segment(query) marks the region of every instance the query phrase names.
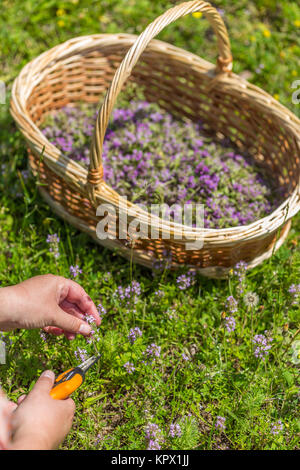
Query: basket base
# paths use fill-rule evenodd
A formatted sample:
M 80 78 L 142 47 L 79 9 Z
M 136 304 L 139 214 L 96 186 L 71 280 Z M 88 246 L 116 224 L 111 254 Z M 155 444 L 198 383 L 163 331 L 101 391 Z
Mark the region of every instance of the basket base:
M 56 214 L 73 225 L 75 227 L 91 236 L 97 243 L 103 246 L 119 252 L 119 254 L 127 259 L 131 258 L 131 252 L 116 240 L 105 240 L 105 242 L 101 240 L 97 237 L 95 227 L 92 227 L 70 214 L 64 207 L 52 198 L 51 198 L 46 190 L 41 187 L 39 189 L 42 196 L 52 208 Z M 261 264 L 265 260 L 270 258 L 281 246 L 287 237 L 291 226 L 291 219 L 282 228 L 279 237 L 269 249 L 249 262 L 247 264 L 249 269 Z M 187 264 L 185 266 L 190 269 L 198 272 L 205 277 L 217 279 L 226 279 L 228 276 L 230 271 L 233 267 L 212 266 L 203 268 Z M 134 261 L 150 269 L 153 267 L 152 261 L 142 251 L 135 248 L 135 254 Z M 171 269 L 177 269 L 182 267 L 182 265 L 178 263 L 172 263 Z

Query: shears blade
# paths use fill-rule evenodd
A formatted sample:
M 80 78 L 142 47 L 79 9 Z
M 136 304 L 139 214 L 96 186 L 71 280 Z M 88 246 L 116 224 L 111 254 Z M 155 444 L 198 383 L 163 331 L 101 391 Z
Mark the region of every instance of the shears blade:
M 96 356 L 95 355 L 91 357 L 78 366 L 81 369 L 85 372 L 100 359 L 100 355 Z

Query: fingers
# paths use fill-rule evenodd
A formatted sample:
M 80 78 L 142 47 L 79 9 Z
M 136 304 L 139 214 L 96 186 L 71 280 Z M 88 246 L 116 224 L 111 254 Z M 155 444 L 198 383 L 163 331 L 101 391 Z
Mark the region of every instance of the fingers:
M 75 334 L 67 332 L 64 332 L 65 337 L 69 340 L 74 340 L 76 336 Z
M 24 394 L 22 395 L 18 398 L 17 403 L 18 406 L 24 401 L 27 396 L 28 395 Z
M 42 329 L 47 333 L 54 334 L 52 335 L 58 336 L 63 334 L 64 333 L 62 329 L 60 328 L 58 328 L 54 326 L 47 326 Z
M 18 405 L 15 403 L 11 401 L 9 401 L 7 407 L 8 405 L 8 410 L 10 413 L 14 413 L 13 412 L 17 407 Z
M 95 320 L 96 325 L 99 326 L 101 322 L 101 320 L 96 307 L 92 300 L 81 286 L 74 281 L 68 279 L 64 279 L 68 288 L 61 302 L 66 301 L 70 304 L 74 304 L 79 308 L 79 313 L 84 314 L 91 315 Z
M 5 404 L 5 407 L 8 412 L 8 413 L 12 413 L 17 406 L 17 404 L 12 401 L 8 400 L 7 398 L 1 389 L 0 390 L 0 405 L 1 409 Z M 1 426 L 1 422 L 0 424 Z
M 72 398 L 68 398 L 64 400 L 64 404 L 69 407 L 71 413 L 74 414 L 75 410 L 75 403 L 73 399 Z
M 66 312 L 75 316 L 80 319 L 84 320 L 84 315 L 81 311 L 76 304 L 69 302 L 65 299 L 64 301 L 59 304 L 60 308 L 61 308 Z
M 67 313 L 59 307 L 58 307 L 54 318 L 55 326 L 62 329 L 65 332 L 71 334 L 76 334 L 78 333 L 84 335 L 82 336 L 87 336 L 91 333 L 92 329 L 90 325 L 82 320 L 74 316 Z
M 37 381 L 32 390 L 32 391 L 37 392 L 44 393 L 48 392 L 49 393 L 53 386 L 55 378 L 55 375 L 53 371 L 47 370 L 46 371 L 45 370 Z

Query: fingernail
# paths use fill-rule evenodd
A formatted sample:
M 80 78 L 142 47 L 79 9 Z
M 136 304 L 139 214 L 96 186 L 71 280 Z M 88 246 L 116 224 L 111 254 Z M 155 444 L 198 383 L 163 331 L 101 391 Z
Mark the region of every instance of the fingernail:
M 91 330 L 91 328 L 87 323 L 83 323 L 80 325 L 79 332 L 80 333 L 84 335 L 86 335 L 90 334 Z
M 53 373 L 54 375 L 53 371 L 48 370 L 44 371 L 41 375 L 41 377 L 45 377 L 50 378 L 52 379 L 53 377 Z

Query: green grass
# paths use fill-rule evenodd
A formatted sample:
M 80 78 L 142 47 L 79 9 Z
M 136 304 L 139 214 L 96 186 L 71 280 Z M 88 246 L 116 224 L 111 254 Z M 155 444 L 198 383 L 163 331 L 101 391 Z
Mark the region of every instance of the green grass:
M 259 297 L 259 305 L 252 313 L 239 297 L 238 312 L 234 314 L 237 327 L 231 335 L 223 329 L 222 319 L 226 298 L 231 294 L 238 299 L 238 282 L 235 276 L 226 281 L 208 280 L 199 276 L 193 286 L 185 291 L 179 291 L 176 282 L 177 274 L 168 273 L 153 278 L 151 272 L 138 266 L 132 266 L 116 254 L 95 245 L 89 238 L 58 218 L 42 200 L 32 179 L 24 181 L 21 171 L 26 168 L 26 145 L 8 113 L 8 105 L 0 105 L 0 147 L 2 170 L 0 176 L 0 281 L 3 286 L 13 284 L 38 274 L 51 273 L 70 277 L 69 266 L 77 263 L 83 271 L 78 280 L 96 302 L 101 301 L 107 311 L 100 329 L 97 347 L 102 354 L 100 364 L 90 371 L 85 383 L 74 396 L 77 407 L 73 428 L 62 447 L 67 449 L 146 449 L 145 426 L 150 422 L 158 424 L 166 438 L 162 448 L 183 449 L 299 449 L 299 403 L 298 372 L 292 355 L 299 323 L 299 305 L 291 305 L 289 285 L 299 283 L 300 254 L 299 249 L 300 218 L 296 216 L 287 242 L 272 258 L 247 274 L 246 291 L 256 292 Z M 73 36 L 102 32 L 118 32 L 139 33 L 154 18 L 176 2 L 141 0 L 66 1 L 48 0 L 3 0 L 0 21 L 1 62 L 2 68 L 0 79 L 5 80 L 9 93 L 13 79 L 28 61 L 47 49 Z M 291 83 L 299 77 L 300 40 L 296 20 L 300 20 L 300 9 L 296 1 L 224 1 L 214 2 L 216 6 L 223 8 L 231 39 L 236 73 L 247 71 L 251 81 L 267 90 L 300 117 L 300 106 L 292 103 Z M 76 363 L 74 352 L 78 347 L 86 347 L 91 355 L 95 349 L 81 337 L 70 343 L 62 338 L 52 338 L 45 344 L 37 331 L 17 331 L 4 336 L 13 343 L 8 347 L 8 363 L 0 368 L 1 384 L 12 400 L 27 391 L 44 368 L 51 368 L 57 373 Z M 189 17 L 182 19 L 164 31 L 159 37 L 214 61 L 216 56 L 215 42 L 206 21 Z M 122 305 L 113 294 L 118 285 L 127 286 L 133 278 L 141 283 L 142 293 L 135 307 Z M 254 334 L 262 334 L 266 329 L 273 338 L 271 350 L 265 362 L 255 359 L 251 340 Z M 143 352 L 152 341 L 161 347 L 161 356 L 151 367 L 142 364 Z M 61 257 L 56 261 L 48 250 L 47 233 L 59 233 Z M 144 333 L 133 346 L 127 340 L 128 330 L 137 325 Z M 171 422 L 179 422 L 183 432 L 181 437 L 172 439 L 167 435 Z M 217 415 L 226 417 L 226 429 L 222 432 L 214 427 Z M 135 363 L 136 371 L 128 375 L 123 366 L 128 361 Z M 282 420 L 283 428 L 278 434 L 272 434 L 272 424 Z M 260 74 L 255 72 L 258 64 L 265 64 Z M 182 353 L 188 354 L 189 360 L 183 361 Z M 163 291 L 163 298 L 156 294 L 157 290 Z

